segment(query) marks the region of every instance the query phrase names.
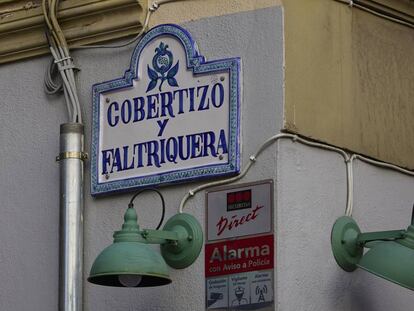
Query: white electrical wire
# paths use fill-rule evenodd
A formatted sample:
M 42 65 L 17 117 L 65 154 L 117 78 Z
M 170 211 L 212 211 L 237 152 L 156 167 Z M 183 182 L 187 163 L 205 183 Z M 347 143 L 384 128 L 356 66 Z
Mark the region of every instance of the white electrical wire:
M 70 121 L 82 123 L 82 107 L 79 101 L 74 70 L 77 69 L 74 65 L 65 39 L 56 18 L 57 8 L 59 0 L 42 0 L 42 7 L 46 24 L 49 30 L 48 39 L 49 43 L 49 47 L 53 56 L 54 60 L 47 68 L 45 76 L 45 92 L 50 95 L 63 91 Z M 149 21 L 152 13 L 158 9 L 160 5 L 171 2 L 179 1 L 181 0 L 159 0 L 153 2 L 148 8 L 144 23 L 140 32 L 132 39 L 124 43 L 116 45 L 90 45 L 74 47 L 72 49 L 112 48 L 119 48 L 127 46 L 139 40 L 147 30 L 149 25 Z M 55 73 L 56 67 L 60 73 L 61 79 L 57 81 Z
M 73 64 L 72 60 L 63 60 L 62 49 L 56 49 L 51 45 L 50 48 L 51 52 L 59 69 L 61 76 L 63 88 L 65 94 L 65 98 L 68 108 L 68 112 L 70 113 L 69 118 L 71 122 L 77 122 L 82 123 L 82 120 L 80 112 L 80 107 L 79 100 L 77 94 L 77 89 L 74 81 Z M 51 83 L 46 82 L 46 86 Z M 49 76 L 49 74 L 46 75 Z
M 336 152 L 340 154 L 344 157 L 345 162 L 348 163 L 350 157 L 346 152 L 339 148 L 305 139 L 293 134 L 278 134 L 271 137 L 262 144 L 254 155 L 249 156 L 249 161 L 246 166 L 240 174 L 234 177 L 223 180 L 217 181 L 212 182 L 201 185 L 191 190 L 185 195 L 180 204 L 179 213 L 183 213 L 184 207 L 189 198 L 194 196 L 198 192 L 205 189 L 210 187 L 222 185 L 234 182 L 244 177 L 250 169 L 259 156 L 265 149 L 278 140 L 285 138 L 292 139 L 294 142 L 297 141 L 310 146 L 321 148 Z M 349 203 L 349 196 L 347 200 Z
M 347 203 L 345 213 L 345 215 L 350 217 L 352 216 L 353 204 L 353 159 L 352 157 L 346 162 L 347 182 Z
M 345 216 L 347 216 L 352 217 L 353 207 L 353 186 L 354 188 L 353 181 L 353 161 L 355 158 L 355 154 L 353 154 L 348 160 L 346 163 L 347 181 L 347 203 L 345 212 Z
M 395 170 L 402 173 L 410 176 L 414 176 L 414 172 L 400 167 L 396 165 L 391 164 L 380 161 L 374 160 L 363 156 L 358 154 L 353 154 L 351 158 L 353 159 L 357 159 L 362 161 L 373 165 L 390 169 Z
M 350 166 L 348 170 L 348 178 L 351 182 L 351 186 L 349 187 L 348 194 L 349 199 L 348 201 L 347 208 L 345 214 L 347 216 L 352 216 L 353 208 L 353 164 L 355 159 L 359 160 L 372 165 L 383 168 L 394 170 L 399 172 L 410 176 L 414 176 L 414 172 L 400 167 L 399 166 L 371 159 L 358 154 L 353 154 L 347 163 Z
M 135 42 L 140 39 L 147 30 L 148 28 L 151 15 L 162 5 L 166 3 L 180 1 L 184 1 L 182 0 L 159 0 L 152 2 L 152 3 L 148 8 L 143 26 L 141 30 L 136 36 L 129 40 L 123 43 L 115 45 L 88 45 L 71 47 L 72 51 L 74 49 L 97 49 L 102 48 L 104 49 L 109 48 L 107 49 L 116 48 L 121 48 L 129 45 Z
M 127 46 L 135 42 L 141 38 L 142 36 L 147 30 L 149 24 L 149 20 L 151 15 L 153 11 L 148 10 L 144 23 L 144 24 L 141 30 L 136 36 L 124 43 L 115 45 L 91 45 L 77 46 L 71 47 L 71 50 L 82 49 L 102 49 L 121 48 Z
M 395 165 L 371 159 L 358 154 L 354 154 L 351 156 L 342 149 L 325 144 L 312 141 L 293 134 L 278 134 L 271 137 L 263 143 L 255 154 L 249 157 L 249 161 L 241 173 L 234 177 L 223 180 L 206 183 L 190 190 L 183 198 L 179 207 L 179 213 L 183 213 L 185 205 L 189 198 L 194 196 L 197 192 L 214 186 L 218 186 L 234 182 L 239 180 L 245 176 L 251 167 L 257 160 L 260 154 L 270 145 L 280 139 L 286 138 L 290 139 L 294 142 L 297 141 L 303 144 L 336 152 L 342 155 L 346 164 L 347 188 L 347 202 L 345 211 L 345 215 L 351 217 L 353 210 L 353 164 L 355 159 L 380 167 L 395 170 L 410 176 L 414 176 L 414 172 Z
M 70 122 L 75 122 L 82 123 L 82 119 L 81 106 L 79 100 L 75 78 L 74 70 L 75 68 L 67 46 L 67 43 L 59 24 L 57 20 L 57 8 L 59 4 L 59 0 L 42 0 L 42 8 L 47 28 L 48 28 L 47 37 L 50 50 L 54 60 L 52 64 L 47 67 L 47 71 L 45 77 L 45 89 L 47 94 L 55 94 L 60 91 L 63 90 Z M 60 74 L 61 80 L 56 80 L 55 77 L 56 66 Z
M 363 5 L 358 4 L 355 0 L 334 0 L 334 1 L 348 5 L 352 8 L 354 7 L 374 15 L 388 20 L 408 27 L 413 28 L 414 28 L 414 24 L 401 19 L 390 16 L 386 14 L 381 13 L 375 10 L 369 8 Z

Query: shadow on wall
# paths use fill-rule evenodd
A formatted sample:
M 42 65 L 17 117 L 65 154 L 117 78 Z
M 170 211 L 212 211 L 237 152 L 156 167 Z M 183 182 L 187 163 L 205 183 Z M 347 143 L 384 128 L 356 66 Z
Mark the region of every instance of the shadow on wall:
M 372 300 L 376 298 L 374 297 L 376 296 L 367 294 L 367 289 L 363 289 L 367 287 L 360 283 L 358 283 L 357 286 L 353 286 L 350 290 L 350 306 L 349 310 L 358 311 L 373 311 L 377 310 L 375 306 L 375 301 Z
M 366 278 L 365 273 L 359 274 L 358 272 L 350 273 L 343 271 L 338 267 L 337 271 L 331 275 L 329 290 L 328 296 L 332 296 L 331 303 L 330 310 L 341 311 L 377 311 L 374 294 L 369 294 L 370 290 L 370 282 Z

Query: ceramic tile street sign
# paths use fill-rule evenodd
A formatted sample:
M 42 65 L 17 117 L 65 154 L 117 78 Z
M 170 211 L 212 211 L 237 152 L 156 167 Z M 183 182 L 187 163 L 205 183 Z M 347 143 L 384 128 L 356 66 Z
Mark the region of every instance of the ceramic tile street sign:
M 132 190 L 139 187 L 169 183 L 181 182 L 210 177 L 235 174 L 239 172 L 240 160 L 239 144 L 240 124 L 240 59 L 236 58 L 208 61 L 199 53 L 197 46 L 188 32 L 178 25 L 159 25 L 152 29 L 140 40 L 133 53 L 130 67 L 121 78 L 93 85 L 93 123 L 91 164 L 92 172 L 91 191 L 93 195 L 119 191 Z

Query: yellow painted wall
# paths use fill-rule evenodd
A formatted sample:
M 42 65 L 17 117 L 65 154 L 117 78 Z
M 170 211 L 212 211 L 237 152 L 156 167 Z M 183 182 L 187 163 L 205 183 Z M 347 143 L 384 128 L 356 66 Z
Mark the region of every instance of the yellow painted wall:
M 264 8 L 283 4 L 285 17 L 285 129 L 300 134 L 385 161 L 414 169 L 414 77 L 414 30 L 391 22 L 331 0 L 188 0 L 165 4 L 153 15 L 151 26 L 163 23 L 180 23 L 201 18 Z
M 330 0 L 284 0 L 285 22 L 285 55 L 286 61 L 285 84 L 285 129 L 385 161 L 414 169 L 414 30 Z
M 252 10 L 260 9 L 277 5 L 281 5 L 281 0 L 183 0 L 175 2 L 167 3 L 161 6 L 152 17 L 150 24 L 151 27 L 163 23 L 183 23 L 189 21 L 212 16 L 217 16 Z M 154 1 L 150 0 L 147 2 L 150 4 Z

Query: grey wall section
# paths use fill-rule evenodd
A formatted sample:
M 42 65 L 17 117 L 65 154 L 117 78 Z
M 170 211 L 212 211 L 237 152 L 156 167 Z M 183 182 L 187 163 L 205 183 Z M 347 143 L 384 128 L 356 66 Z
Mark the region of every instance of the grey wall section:
M 0 67 L 0 198 L 0 311 L 24 311 L 29 310 L 56 311 L 58 303 L 58 225 L 59 221 L 58 198 L 58 165 L 54 161 L 58 151 L 59 124 L 67 121 L 62 97 L 46 97 L 43 91 L 43 75 L 50 58 L 43 57 Z M 283 21 L 281 7 L 195 21 L 184 25 L 192 34 L 198 43 L 200 51 L 209 60 L 238 56 L 242 58 L 243 82 L 242 125 L 243 163 L 247 163 L 248 158 L 267 137 L 279 131 L 282 125 L 283 79 Z M 85 310 L 129 310 L 156 311 L 169 310 L 197 311 L 204 309 L 204 257 L 203 253 L 194 265 L 183 271 L 171 271 L 172 285 L 153 289 L 123 289 L 99 287 L 85 282 L 84 294 Z M 112 233 L 122 225 L 122 216 L 131 195 L 125 194 L 95 199 L 90 196 L 90 173 L 88 165 L 86 169 L 85 206 L 85 280 L 94 259 L 103 248 L 112 243 Z M 73 56 L 82 71 L 79 76 L 80 97 L 85 108 L 86 146 L 90 147 L 91 89 L 93 84 L 122 76 L 128 67 L 133 47 L 113 50 L 91 50 L 74 52 Z M 158 198 L 146 193 L 136 203 L 140 223 L 150 228 L 156 225 L 160 215 Z M 276 146 L 268 149 L 243 182 L 270 178 L 275 179 Z M 167 203 L 167 218 L 176 213 L 181 199 L 189 189 L 195 187 L 197 183 L 165 187 L 162 189 Z M 188 212 L 195 215 L 204 226 L 204 193 L 200 193 L 188 203 Z
M 59 150 L 59 124 L 66 117 L 60 100 L 47 99 L 43 89 L 43 76 L 48 60 L 44 58 L 31 61 L 2 66 L 0 72 L 0 224 L 0 310 L 55 310 L 58 302 L 57 294 L 58 278 L 58 246 L 59 212 L 58 202 L 59 190 L 59 169 L 54 160 Z
M 396 311 L 411 310 L 414 302 L 413 292 L 361 270 L 349 274 L 338 267 L 331 253 L 330 242 L 330 232 L 335 219 L 344 214 L 346 202 L 346 175 L 343 157 L 335 153 L 312 148 L 288 141 L 279 142 L 277 165 L 277 230 L 278 234 L 277 263 L 279 311 L 334 311 Z M 354 167 L 354 217 L 363 232 L 399 229 L 405 228 L 409 225 L 414 197 L 413 192 L 414 178 L 356 161 Z

